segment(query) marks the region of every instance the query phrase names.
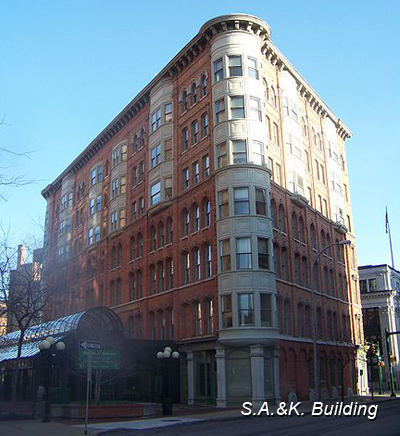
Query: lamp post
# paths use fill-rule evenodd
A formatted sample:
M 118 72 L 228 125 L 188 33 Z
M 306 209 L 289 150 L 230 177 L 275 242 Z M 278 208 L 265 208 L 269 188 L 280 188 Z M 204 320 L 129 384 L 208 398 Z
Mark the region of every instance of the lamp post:
M 316 318 L 315 295 L 315 291 L 313 281 L 313 274 L 315 265 L 317 260 L 321 254 L 330 248 L 336 245 L 350 245 L 352 241 L 348 240 L 344 240 L 342 241 L 338 241 L 330 244 L 321 249 L 315 256 L 311 265 L 311 274 L 310 279 L 311 287 L 310 285 L 311 293 L 312 322 L 313 355 L 313 363 L 314 381 L 314 385 L 316 397 L 315 399 L 320 399 L 319 386 L 318 361 L 317 350 L 317 322 Z
M 50 422 L 50 380 L 51 364 L 51 360 L 52 356 L 55 356 L 55 352 L 58 351 L 60 352 L 65 350 L 65 343 L 60 341 L 56 343 L 53 337 L 49 336 L 38 345 L 39 350 L 41 351 L 42 355 L 46 360 L 45 385 L 45 402 L 44 413 L 42 421 L 43 423 Z
M 167 376 L 166 369 L 166 363 L 171 359 L 178 359 L 180 356 L 179 352 L 173 350 L 169 347 L 165 347 L 163 351 L 157 352 L 156 356 L 162 363 L 162 403 L 163 415 L 172 415 L 172 398 L 169 397 L 168 381 L 169 381 Z

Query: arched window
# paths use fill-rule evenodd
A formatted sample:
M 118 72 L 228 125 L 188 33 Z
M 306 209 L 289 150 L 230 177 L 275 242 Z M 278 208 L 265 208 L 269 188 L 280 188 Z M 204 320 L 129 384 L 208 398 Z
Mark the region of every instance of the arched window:
M 173 239 L 173 222 L 171 217 L 168 217 L 167 222 L 167 234 L 166 236 L 167 244 L 172 243 Z
M 312 137 L 313 145 L 316 146 L 317 146 L 317 138 L 316 133 L 314 127 L 312 127 Z
M 158 226 L 158 243 L 160 248 L 164 246 L 165 244 L 164 227 L 164 226 L 163 222 L 160 222 Z
M 204 218 L 203 227 L 207 227 L 210 226 L 211 222 L 211 210 L 210 201 L 206 199 L 203 203 L 203 210 Z
M 326 246 L 328 247 L 331 243 L 331 241 L 329 233 L 327 233 L 326 236 Z M 327 249 L 327 254 L 332 257 L 332 247 L 331 247 Z
M 134 137 L 133 135 L 132 144 L 132 153 L 136 153 L 138 149 L 138 135 L 135 133 Z
M 143 126 L 140 133 L 140 148 L 144 148 L 145 146 L 145 130 Z
M 201 263 L 200 252 L 199 248 L 196 247 L 193 251 L 192 256 L 193 254 L 193 260 L 194 278 L 193 276 L 195 282 L 196 281 L 200 280 L 201 276 Z
M 271 200 L 271 212 L 272 226 L 273 228 L 277 228 L 277 213 L 276 204 L 274 200 Z
M 346 171 L 345 164 L 345 162 L 343 154 L 341 154 L 340 157 L 340 161 L 342 169 L 342 171 Z
M 329 295 L 330 292 L 329 287 L 329 275 L 328 268 L 325 266 L 323 270 L 324 288 L 325 293 Z
M 302 217 L 301 216 L 299 217 L 298 234 L 300 242 L 304 243 L 305 241 L 304 226 L 304 222 Z
M 320 134 L 318 132 L 316 140 L 317 141 L 316 144 L 321 151 L 322 149 L 322 143 Z
M 184 209 L 182 214 L 183 222 L 183 236 L 187 236 L 189 234 L 190 216 L 189 211 L 186 209 Z
M 122 266 L 122 262 L 123 254 L 122 244 L 120 242 L 118 245 L 118 266 Z
M 204 274 L 205 278 L 211 277 L 212 275 L 212 264 L 211 251 L 211 247 L 208 243 L 203 246 L 203 256 L 204 270 Z
M 185 252 L 182 255 L 182 260 L 183 276 L 182 274 L 183 281 L 183 285 L 185 285 L 189 283 L 190 277 L 190 258 L 189 253 Z
M 291 219 L 291 224 L 292 238 L 298 240 L 298 226 L 297 217 L 295 213 L 293 211 Z
M 181 100 L 182 108 L 181 106 L 182 113 L 187 111 L 187 91 L 185 91 L 187 90 L 183 91 L 182 96 L 182 102 Z
M 140 270 L 138 270 L 136 274 L 137 276 L 137 297 L 138 299 L 142 298 L 143 294 L 143 280 L 142 271 Z
M 310 238 L 311 246 L 314 250 L 315 249 L 317 248 L 316 239 L 315 228 L 313 224 L 311 224 L 310 229 Z
M 267 101 L 270 101 L 270 92 L 268 84 L 266 80 L 264 79 L 263 78 L 264 92 L 264 96 Z
M 135 285 L 135 277 L 133 273 L 130 273 L 129 278 L 129 289 L 130 301 L 136 300 L 135 299 L 136 292 Z
M 138 257 L 142 257 L 143 255 L 143 238 L 141 233 L 140 232 L 137 238 L 137 242 L 138 246 L 137 247 L 137 255 Z
M 291 311 L 290 302 L 288 299 L 284 301 L 284 309 L 283 329 L 283 333 L 289 335 L 291 334 Z
M 156 234 L 156 230 L 154 226 L 151 226 L 150 231 L 150 250 L 152 251 L 156 250 L 156 245 L 157 239 Z
M 111 261 L 111 265 L 112 269 L 117 267 L 117 251 L 115 246 L 113 246 L 112 249 Z
M 201 77 L 201 95 L 204 96 L 207 94 L 207 78 L 205 74 L 204 73 Z
M 307 125 L 304 117 L 302 117 L 302 132 L 305 137 L 307 137 L 308 136 Z
M 302 303 L 298 303 L 298 336 L 303 337 L 301 336 L 305 336 L 304 331 L 304 307 Z
M 281 278 L 286 281 L 290 280 L 289 279 L 288 270 L 288 261 L 287 250 L 286 248 L 282 248 L 281 253 Z
M 273 86 L 271 86 L 271 90 L 270 95 L 272 105 L 276 108 L 277 106 L 277 100 L 275 90 Z
M 320 243 L 321 249 L 324 249 L 326 247 L 326 243 L 325 234 L 324 230 L 321 230 L 321 239 Z
M 285 218 L 285 214 L 284 209 L 282 205 L 279 205 L 278 212 L 278 220 L 279 230 L 284 233 L 286 232 Z
M 115 287 L 115 283 L 116 282 L 112 281 L 110 283 L 110 293 L 109 297 L 110 301 L 110 305 L 112 306 L 116 304 L 116 298 Z
M 197 88 L 196 83 L 193 83 L 191 87 L 191 95 L 192 105 L 196 104 L 197 100 Z
M 200 226 L 200 209 L 198 205 L 194 205 L 193 208 L 193 232 L 197 232 L 199 230 Z

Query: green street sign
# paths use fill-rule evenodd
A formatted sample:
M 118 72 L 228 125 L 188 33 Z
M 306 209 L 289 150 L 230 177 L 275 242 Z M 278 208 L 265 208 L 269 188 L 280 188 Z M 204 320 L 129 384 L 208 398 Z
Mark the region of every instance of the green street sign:
M 99 350 L 95 350 L 79 349 L 78 361 L 80 369 L 86 369 L 88 362 L 88 356 L 91 352 L 92 358 L 91 365 L 93 369 L 116 370 L 120 370 L 120 351 L 103 349 Z

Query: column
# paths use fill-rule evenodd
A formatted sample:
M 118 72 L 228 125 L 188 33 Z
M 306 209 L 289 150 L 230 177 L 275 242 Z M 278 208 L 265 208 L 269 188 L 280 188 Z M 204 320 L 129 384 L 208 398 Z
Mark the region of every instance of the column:
M 194 405 L 194 382 L 195 384 L 194 376 L 194 360 L 193 351 L 188 351 L 187 354 L 187 361 L 188 383 L 188 405 Z
M 280 359 L 279 361 L 280 355 L 278 347 L 274 347 L 273 352 L 274 372 L 274 382 L 275 400 L 277 405 L 278 405 L 281 399 L 280 394 Z
M 225 347 L 216 347 L 216 354 L 215 354 L 217 369 L 217 408 L 226 408 L 227 403 L 226 398 L 226 372 L 225 351 Z
M 264 348 L 259 345 L 251 345 L 250 348 L 251 368 L 252 390 L 252 399 L 253 407 L 260 407 L 265 400 L 264 373 Z

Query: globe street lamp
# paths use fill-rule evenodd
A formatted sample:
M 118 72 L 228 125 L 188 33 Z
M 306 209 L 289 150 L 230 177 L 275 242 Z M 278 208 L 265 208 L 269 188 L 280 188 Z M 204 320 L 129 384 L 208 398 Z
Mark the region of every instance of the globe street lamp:
M 171 358 L 175 360 L 179 358 L 180 356 L 179 352 L 173 350 L 169 347 L 165 347 L 163 351 L 157 352 L 156 356 L 158 360 L 162 361 L 162 403 L 163 415 L 172 415 L 172 398 L 168 397 L 169 393 L 168 379 L 166 370 L 166 366 L 167 362 L 169 362 Z
M 66 347 L 65 343 L 60 341 L 58 342 L 52 337 L 50 336 L 38 344 L 38 347 L 41 352 L 44 359 L 46 363 L 45 380 L 45 402 L 44 413 L 43 417 L 42 422 L 50 422 L 50 385 L 51 359 L 56 355 L 55 353 L 56 351 L 60 352 L 64 351 Z
M 315 297 L 315 293 L 313 279 L 314 268 L 317 260 L 322 253 L 334 246 L 341 246 L 350 245 L 352 242 L 349 240 L 345 240 L 341 241 L 337 241 L 326 246 L 321 249 L 315 256 L 311 265 L 311 274 L 310 278 L 311 284 L 310 288 L 311 290 L 311 298 L 312 320 L 312 328 L 313 350 L 313 360 L 314 382 L 315 393 L 316 399 L 320 399 L 319 386 L 318 361 L 317 350 L 317 322 L 316 318 Z

